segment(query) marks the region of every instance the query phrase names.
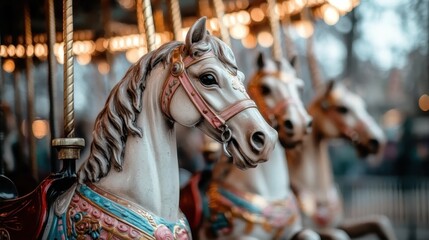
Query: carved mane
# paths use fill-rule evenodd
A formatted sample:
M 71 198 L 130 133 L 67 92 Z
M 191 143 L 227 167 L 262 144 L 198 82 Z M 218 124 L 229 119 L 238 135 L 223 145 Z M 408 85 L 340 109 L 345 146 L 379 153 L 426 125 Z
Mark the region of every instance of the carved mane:
M 143 107 L 142 98 L 147 78 L 153 68 L 159 63 L 163 63 L 164 67 L 170 63 L 172 50 L 185 44 L 181 42 L 174 41 L 165 44 L 156 50 L 145 55 L 137 62 L 130 67 L 125 75 L 122 79 L 112 90 L 103 108 L 96 118 L 90 152 L 88 159 L 83 163 L 78 173 L 80 183 L 87 181 L 96 182 L 108 174 L 113 164 L 114 169 L 118 172 L 122 170 L 124 155 L 124 150 L 128 135 L 143 137 L 143 130 L 136 125 L 136 120 Z M 231 50 L 221 41 L 217 38 L 207 34 L 206 41 L 195 43 L 186 43 L 188 54 L 195 56 L 212 50 L 225 67 L 233 74 L 237 74 L 237 67 L 235 62 L 235 58 Z M 155 79 L 158 81 L 163 81 L 166 79 Z

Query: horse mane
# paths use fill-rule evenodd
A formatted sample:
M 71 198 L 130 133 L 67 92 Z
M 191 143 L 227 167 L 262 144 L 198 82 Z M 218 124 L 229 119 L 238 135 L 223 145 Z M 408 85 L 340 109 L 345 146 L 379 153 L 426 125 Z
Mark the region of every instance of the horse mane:
M 156 50 L 145 55 L 137 62 L 130 67 L 123 78 L 115 85 L 107 99 L 103 108 L 97 116 L 92 134 L 93 138 L 88 159 L 81 166 L 78 173 L 80 183 L 87 181 L 96 182 L 107 175 L 113 165 L 114 169 L 118 172 L 122 170 L 126 142 L 128 135 L 143 137 L 143 130 L 136 125 L 136 120 L 138 115 L 142 110 L 142 96 L 145 88 L 146 78 L 158 63 L 163 63 L 166 67 L 170 62 L 172 50 L 184 44 L 181 42 L 174 41 L 165 44 Z M 206 41 L 194 43 L 186 50 L 194 55 L 212 50 L 226 68 L 232 73 L 237 73 L 237 68 L 234 56 L 231 50 L 225 44 L 215 37 L 208 35 Z

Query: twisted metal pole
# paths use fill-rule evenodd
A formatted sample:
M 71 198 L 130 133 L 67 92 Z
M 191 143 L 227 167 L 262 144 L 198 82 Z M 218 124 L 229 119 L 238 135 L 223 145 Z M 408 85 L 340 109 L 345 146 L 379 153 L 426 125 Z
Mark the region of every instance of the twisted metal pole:
M 317 60 L 314 53 L 314 43 L 313 38 L 314 40 L 314 34 L 307 39 L 307 44 L 306 42 L 307 48 L 307 56 L 309 69 L 311 81 L 313 86 L 314 89 L 322 83 L 322 79 L 320 69 L 318 65 Z
M 273 37 L 273 45 L 272 49 L 274 58 L 275 60 L 280 61 L 281 60 L 283 56 L 281 43 L 280 39 L 281 39 L 280 35 L 279 16 L 277 12 L 275 10 L 276 4 L 276 0 L 267 0 L 270 26 Z
M 290 35 L 289 29 L 290 27 L 290 18 L 289 16 L 285 16 L 282 22 L 284 23 L 282 25 L 283 29 L 283 33 L 285 41 L 285 45 L 286 55 L 290 61 L 293 58 L 298 56 L 298 54 L 296 50 L 296 47 Z M 294 67 L 297 74 L 297 76 L 299 76 L 300 70 L 299 60 L 298 62 L 296 59 L 293 67 Z
M 63 0 L 63 30 L 64 52 L 64 65 L 63 69 L 64 77 L 64 133 L 65 137 L 71 138 L 75 136 L 74 107 L 74 79 L 73 56 L 72 48 L 73 46 L 73 15 L 72 0 Z
M 73 15 L 72 0 L 63 0 L 63 30 L 64 52 L 64 95 L 64 132 L 65 138 L 57 138 L 52 141 L 52 145 L 58 149 L 58 159 L 63 160 L 63 167 L 62 172 L 67 176 L 73 177 L 76 176 L 76 164 L 75 160 L 80 157 L 80 151 L 85 145 L 84 139 L 80 138 L 75 138 L 74 107 L 74 86 L 73 57 L 72 47 L 73 45 Z
M 146 44 L 148 52 L 152 51 L 156 49 L 155 42 L 155 31 L 152 13 L 152 10 L 150 0 L 137 0 L 137 7 L 136 5 L 138 23 L 139 33 L 143 33 L 143 27 L 144 29 L 146 41 Z
M 180 10 L 179 1 L 177 0 L 169 0 L 169 8 L 172 21 L 173 25 L 173 31 L 174 39 L 177 40 L 181 40 L 182 36 L 181 35 L 182 23 Z
M 57 137 L 58 130 L 56 122 L 55 100 L 56 98 L 56 62 L 54 53 L 55 35 L 55 19 L 54 4 L 54 0 L 46 0 L 45 4 L 47 15 L 47 21 L 48 59 L 48 81 L 49 103 L 49 112 L 50 134 L 50 139 L 51 141 Z M 51 168 L 51 172 L 55 172 L 57 169 L 57 163 L 55 155 L 55 150 L 51 146 L 50 150 L 51 154 L 50 161 Z
M 215 11 L 216 17 L 218 18 L 220 30 L 221 38 L 223 42 L 224 42 L 229 46 L 231 46 L 231 42 L 228 30 L 223 22 L 223 21 L 225 10 L 224 4 L 222 0 L 213 0 L 213 3 Z
M 31 165 L 31 169 L 33 177 L 38 181 L 38 169 L 37 162 L 35 141 L 32 130 L 32 124 L 34 120 L 34 82 L 32 69 L 33 65 L 32 57 L 27 55 L 26 60 L 26 66 L 27 88 L 27 113 L 28 117 L 27 122 L 27 133 L 29 144 L 29 154 Z M 31 20 L 29 5 L 29 2 L 26 2 L 24 9 L 24 20 L 25 38 L 25 42 L 27 49 L 32 43 Z

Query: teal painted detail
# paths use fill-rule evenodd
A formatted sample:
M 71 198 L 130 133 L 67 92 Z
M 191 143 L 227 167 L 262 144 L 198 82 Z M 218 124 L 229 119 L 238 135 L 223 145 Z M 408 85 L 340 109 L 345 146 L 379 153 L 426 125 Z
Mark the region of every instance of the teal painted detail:
M 220 194 L 232 202 L 237 206 L 246 210 L 249 212 L 258 214 L 262 214 L 262 210 L 259 208 L 253 205 L 249 202 L 224 189 L 220 188 L 219 191 Z
M 77 191 L 79 192 L 93 203 L 102 209 L 112 214 L 117 218 L 127 222 L 134 226 L 135 226 L 144 231 L 149 235 L 153 235 L 155 230 L 146 218 L 139 214 L 111 200 L 100 195 L 94 191 L 86 185 L 83 184 L 78 187 Z M 174 227 L 178 226 L 189 231 L 189 225 L 185 217 L 182 224 L 182 220 L 175 222 L 171 222 L 164 219 L 156 216 L 148 212 L 151 216 L 156 224 L 158 225 L 162 224 L 169 228 L 171 232 L 174 232 Z
M 49 231 L 49 234 L 47 239 L 64 239 L 68 240 L 67 234 L 66 217 L 66 212 L 59 217 L 55 215 L 53 218 L 51 228 Z

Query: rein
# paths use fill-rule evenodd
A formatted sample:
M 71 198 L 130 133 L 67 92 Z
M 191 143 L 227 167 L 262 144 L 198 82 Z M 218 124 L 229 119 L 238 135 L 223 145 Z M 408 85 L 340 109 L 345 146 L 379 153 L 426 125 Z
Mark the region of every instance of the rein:
M 183 45 L 173 50 L 170 73 L 164 85 L 161 96 L 161 104 L 162 110 L 170 119 L 172 118 L 169 110 L 171 101 L 176 91 L 180 85 L 183 87 L 186 93 L 200 113 L 212 127 L 220 131 L 221 131 L 221 139 L 223 146 L 223 150 L 228 157 L 232 157 L 226 148 L 232 137 L 232 132 L 226 123 L 226 122 L 237 114 L 248 108 L 256 108 L 256 105 L 254 101 L 250 99 L 245 99 L 237 102 L 219 112 L 215 111 L 203 98 L 197 90 L 187 74 L 187 68 L 199 62 L 209 58 L 213 58 L 217 57 L 212 51 L 206 52 L 202 56 L 194 58 L 195 57 L 188 56 L 183 59 L 182 55 L 183 51 Z

